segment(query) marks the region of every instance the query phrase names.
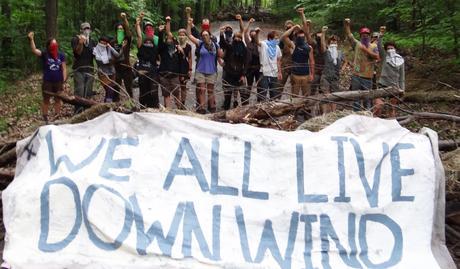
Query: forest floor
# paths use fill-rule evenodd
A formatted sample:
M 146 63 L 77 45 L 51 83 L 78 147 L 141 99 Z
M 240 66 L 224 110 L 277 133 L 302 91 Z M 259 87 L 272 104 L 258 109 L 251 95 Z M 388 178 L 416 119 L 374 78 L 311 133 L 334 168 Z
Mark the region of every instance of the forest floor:
M 407 86 L 405 101 L 399 106 L 404 110 L 409 111 L 446 113 L 460 116 L 460 68 L 446 64 L 439 64 L 428 59 L 423 62 L 414 57 L 408 57 Z M 23 80 L 16 83 L 0 95 L 0 144 L 11 139 L 24 138 L 24 130 L 31 126 L 44 125 L 40 112 L 41 92 L 41 75 L 35 74 Z M 460 129 L 458 124 L 445 121 L 423 120 L 417 120 L 405 127 L 417 133 L 423 126 L 437 131 L 441 140 L 460 139 Z M 456 183 L 449 186 L 449 191 L 456 194 L 448 197 L 450 202 L 460 202 L 460 167 L 457 167 L 458 171 L 453 178 Z M 447 237 L 447 243 L 456 261 L 460 264 L 460 246 L 458 246 L 458 239 Z M 187 107 L 192 110 L 195 103 L 195 91 L 194 86 L 190 81 L 187 102 Z M 73 116 L 73 106 L 65 104 L 60 119 L 65 119 Z M 222 84 L 218 83 L 215 88 L 218 101 L 218 108 L 222 106 L 223 98 Z M 93 98 L 99 101 L 103 101 L 103 91 L 97 82 L 97 94 Z M 349 79 L 344 76 L 341 87 L 348 90 Z M 3 231 L 0 231 L 0 253 L 3 249 Z M 451 224 L 457 228 L 460 233 L 460 222 Z M 230 22 L 235 30 L 237 26 L 234 22 Z M 65 90 L 71 95 L 73 94 L 70 88 Z M 4 228 L 0 217 L 0 229 Z M 255 98 L 251 97 L 251 102 L 255 103 Z M 287 94 L 283 99 L 289 99 Z M 400 111 L 400 115 L 407 114 Z M 222 74 L 220 69 L 219 80 Z M 216 31 L 218 26 L 213 26 Z M 290 91 L 288 86 L 286 92 Z M 51 122 L 55 120 L 52 116 Z M 267 25 L 259 25 L 263 27 Z

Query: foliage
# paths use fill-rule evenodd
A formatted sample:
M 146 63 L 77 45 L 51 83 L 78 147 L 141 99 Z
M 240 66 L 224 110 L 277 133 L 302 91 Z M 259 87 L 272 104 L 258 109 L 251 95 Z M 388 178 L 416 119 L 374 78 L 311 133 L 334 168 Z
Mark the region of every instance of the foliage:
M 459 58 L 459 45 L 458 40 L 460 36 L 460 1 L 452 0 L 298 0 L 298 6 L 304 6 L 307 16 L 317 23 L 318 28 L 322 25 L 327 25 L 334 29 L 342 29 L 342 22 L 344 18 L 351 18 L 356 31 L 359 27 L 366 26 L 372 29 L 377 29 L 382 25 L 386 25 L 391 37 L 398 41 L 400 45 L 415 49 L 422 55 L 430 48 L 454 54 Z

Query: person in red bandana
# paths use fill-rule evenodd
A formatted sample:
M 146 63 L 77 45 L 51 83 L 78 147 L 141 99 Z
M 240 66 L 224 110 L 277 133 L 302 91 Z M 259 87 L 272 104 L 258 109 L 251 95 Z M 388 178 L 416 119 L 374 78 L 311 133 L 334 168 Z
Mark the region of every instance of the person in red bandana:
M 47 41 L 45 50 L 40 50 L 36 48 L 34 37 L 34 32 L 30 32 L 28 36 L 30 43 L 30 47 L 33 54 L 41 58 L 43 66 L 43 82 L 42 86 L 43 94 L 43 102 L 41 108 L 42 115 L 45 122 L 48 123 L 48 113 L 51 96 L 47 93 L 58 93 L 62 92 L 64 83 L 67 79 L 67 69 L 66 65 L 65 54 L 59 51 L 59 45 L 56 39 L 52 38 Z M 59 117 L 62 105 L 62 101 L 59 97 L 54 97 L 54 108 L 55 118 Z

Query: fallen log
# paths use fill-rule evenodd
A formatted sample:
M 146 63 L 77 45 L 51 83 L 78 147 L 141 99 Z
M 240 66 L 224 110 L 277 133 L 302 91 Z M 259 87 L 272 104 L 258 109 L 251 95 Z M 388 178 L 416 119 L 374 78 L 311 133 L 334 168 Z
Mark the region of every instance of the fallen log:
M 10 164 L 14 163 L 16 160 L 16 147 L 15 147 L 0 155 L 0 167 L 3 167 Z
M 291 102 L 285 101 L 270 101 L 249 106 L 245 106 L 222 112 L 215 113 L 210 116 L 211 120 L 235 123 L 244 123 L 246 119 L 250 118 L 255 119 L 268 119 L 274 117 L 278 117 L 286 115 L 301 108 L 314 106 L 321 102 L 355 101 L 357 100 L 381 98 L 401 95 L 403 91 L 394 87 L 389 87 L 366 91 L 347 91 L 301 98 L 295 99 Z
M 51 96 L 59 98 L 64 102 L 72 105 L 85 107 L 86 108 L 91 107 L 101 103 L 92 100 L 76 96 L 70 96 L 66 94 L 63 92 L 59 93 L 55 93 L 47 91 L 44 92 L 44 93 Z

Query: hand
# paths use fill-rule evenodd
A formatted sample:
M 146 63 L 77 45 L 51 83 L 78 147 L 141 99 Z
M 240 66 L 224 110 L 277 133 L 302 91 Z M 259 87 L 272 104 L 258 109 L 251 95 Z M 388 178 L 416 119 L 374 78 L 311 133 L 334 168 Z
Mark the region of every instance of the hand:
M 302 6 L 301 8 L 299 8 L 298 7 L 297 12 L 302 14 L 302 12 L 303 14 L 305 10 Z
M 255 22 L 255 19 L 254 18 L 250 18 L 249 21 L 250 25 L 251 24 Z
M 176 48 L 180 54 L 184 54 L 184 51 L 182 47 L 178 45 L 176 45 Z
M 281 81 L 283 77 L 281 72 L 278 72 L 278 80 Z
M 193 26 L 194 21 L 193 18 L 189 18 L 188 21 L 188 25 Z
M 187 14 L 191 14 L 192 10 L 190 7 L 186 7 L 185 10 L 185 11 Z
M 86 36 L 82 35 L 80 35 L 79 38 L 79 43 L 82 44 L 86 42 Z
M 311 74 L 309 76 L 309 81 L 312 82 L 313 82 L 314 78 L 314 76 L 315 75 Z
M 107 44 L 108 49 L 109 48 L 113 48 L 112 47 L 109 41 Z
M 327 32 L 328 28 L 328 26 L 323 26 L 322 28 L 322 32 L 325 33 Z
M 159 27 L 159 31 L 162 32 L 164 31 L 165 27 L 164 25 L 160 25 Z
M 168 22 L 171 21 L 171 17 L 169 16 L 168 15 L 165 19 L 167 23 Z
M 143 13 L 142 11 L 139 16 L 142 20 L 145 15 L 144 11 Z
M 345 18 L 344 22 L 346 26 L 347 25 L 350 25 L 351 21 L 349 18 Z
M 35 39 L 34 38 L 34 32 L 29 32 L 28 34 L 28 38 L 31 40 Z
M 140 25 L 142 18 L 141 17 L 137 17 L 136 20 L 136 24 L 139 25 Z
M 380 26 L 380 34 L 383 35 L 386 31 L 386 26 Z
M 306 24 L 309 25 L 311 25 L 311 20 L 306 20 Z
M 239 81 L 242 83 L 246 82 L 245 81 L 245 76 L 243 76 L 245 75 L 241 76 Z
M 261 28 L 257 27 L 256 29 L 255 27 L 255 31 L 258 33 L 261 32 Z
M 294 28 L 294 30 L 300 30 L 301 28 L 301 26 L 300 25 L 296 25 L 292 28 Z
M 126 13 L 122 12 L 121 14 L 120 12 L 120 16 L 122 19 L 126 19 L 127 17 Z
M 226 26 L 223 26 L 219 29 L 221 34 L 223 34 L 225 31 Z
M 235 17 L 235 19 L 239 21 L 240 20 L 242 20 L 242 16 L 239 14 L 238 13 Z
M 124 48 L 128 45 L 128 41 L 126 40 L 124 40 L 122 44 L 123 49 Z

